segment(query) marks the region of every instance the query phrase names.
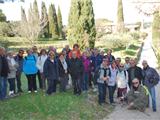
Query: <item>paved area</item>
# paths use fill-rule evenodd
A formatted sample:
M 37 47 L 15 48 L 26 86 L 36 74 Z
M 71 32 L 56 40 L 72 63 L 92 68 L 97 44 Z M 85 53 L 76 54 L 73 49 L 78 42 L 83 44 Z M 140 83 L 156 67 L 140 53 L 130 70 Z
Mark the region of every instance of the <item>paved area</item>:
M 126 107 L 122 107 L 121 105 L 117 105 L 115 109 L 108 117 L 103 119 L 104 120 L 160 120 L 160 84 L 156 86 L 157 103 L 157 112 L 153 112 L 151 108 L 148 108 L 145 112 L 145 113 L 137 111 L 129 110 L 126 109 Z M 147 60 L 150 66 L 156 68 L 157 66 L 157 62 L 156 64 L 157 60 L 156 57 L 152 49 L 151 44 L 152 42 L 151 35 L 149 35 L 144 44 L 143 50 L 142 51 L 140 60 L 138 66 L 142 67 L 141 66 L 141 64 L 144 59 Z

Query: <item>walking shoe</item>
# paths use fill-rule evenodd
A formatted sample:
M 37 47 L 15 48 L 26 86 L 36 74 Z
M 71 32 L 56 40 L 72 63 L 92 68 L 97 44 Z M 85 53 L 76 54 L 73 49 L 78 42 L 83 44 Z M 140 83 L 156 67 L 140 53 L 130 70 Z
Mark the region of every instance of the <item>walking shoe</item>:
M 37 93 L 37 90 L 33 91 L 36 93 Z
M 28 93 L 31 93 L 31 91 L 28 91 Z

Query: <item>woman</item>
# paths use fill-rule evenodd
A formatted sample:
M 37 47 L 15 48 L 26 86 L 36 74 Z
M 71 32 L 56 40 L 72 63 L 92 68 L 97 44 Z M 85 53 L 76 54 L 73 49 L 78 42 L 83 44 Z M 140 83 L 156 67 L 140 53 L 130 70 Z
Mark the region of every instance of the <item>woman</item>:
M 84 69 L 83 77 L 82 88 L 83 91 L 88 91 L 89 81 L 89 74 L 91 70 L 91 63 L 89 58 L 89 54 L 86 50 L 85 52 L 83 52 L 82 58 Z
M 43 70 L 44 64 L 48 56 L 47 57 L 47 53 L 45 49 L 42 49 L 40 52 L 40 56 L 38 57 L 36 65 L 37 67 L 40 72 L 40 74 L 42 82 L 42 89 L 45 90 L 46 88 L 46 84 L 44 75 Z
M 51 94 L 56 92 L 56 87 L 57 81 L 59 77 L 58 72 L 58 65 L 57 60 L 56 60 L 54 51 L 51 50 L 49 53 L 49 57 L 47 59 L 44 64 L 44 68 L 43 72 L 46 79 L 47 77 L 48 85 L 47 94 L 50 95 L 51 95 Z
M 9 51 L 7 57 L 7 59 L 9 67 L 10 72 L 8 74 L 9 90 L 9 95 L 11 96 L 15 94 L 15 85 L 16 73 L 18 66 L 18 62 L 17 64 L 13 56 L 13 52 Z
M 111 65 L 110 66 L 111 75 L 108 82 L 109 98 L 111 104 L 114 103 L 114 95 L 116 88 L 116 80 L 117 76 L 116 78 L 118 70 L 117 69 L 115 61 L 112 61 Z
M 36 79 L 36 75 L 38 70 L 36 66 L 36 59 L 34 55 L 32 54 L 32 50 L 30 49 L 28 50 L 27 51 L 27 55 L 24 59 L 23 66 L 23 71 L 27 78 L 28 82 L 28 93 L 31 93 L 33 90 L 36 94 L 37 90 Z
M 58 63 L 59 78 L 60 82 L 60 92 L 65 92 L 66 91 L 66 87 L 68 84 L 68 65 L 67 61 L 64 57 L 64 54 L 62 53 L 60 53 Z

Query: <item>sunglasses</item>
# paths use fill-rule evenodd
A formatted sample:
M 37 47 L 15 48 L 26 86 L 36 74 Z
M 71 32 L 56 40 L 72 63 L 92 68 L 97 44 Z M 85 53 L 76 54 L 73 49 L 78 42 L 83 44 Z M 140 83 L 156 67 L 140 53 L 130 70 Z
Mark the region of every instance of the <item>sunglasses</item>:
M 138 82 L 134 82 L 132 83 L 133 85 L 138 84 Z

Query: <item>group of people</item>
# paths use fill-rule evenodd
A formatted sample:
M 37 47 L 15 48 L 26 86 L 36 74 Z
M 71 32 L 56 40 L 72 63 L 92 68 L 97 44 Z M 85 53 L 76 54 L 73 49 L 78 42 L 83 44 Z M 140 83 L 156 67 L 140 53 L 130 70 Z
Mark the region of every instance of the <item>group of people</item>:
M 81 53 L 80 49 L 78 44 L 74 44 L 73 49 L 70 49 L 68 45 L 65 46 L 59 54 L 54 47 L 49 47 L 48 51 L 47 49 L 41 49 L 39 53 L 36 45 L 26 51 L 26 55 L 24 49 L 19 49 L 17 56 L 11 51 L 6 52 L 4 47 L 0 47 L 0 100 L 4 100 L 7 95 L 7 80 L 9 84 L 9 96 L 15 95 L 17 93 L 23 92 L 21 85 L 21 76 L 23 72 L 27 78 L 28 84 L 28 93 L 37 92 L 37 84 L 36 77 L 38 77 L 39 88 L 45 91 L 48 96 L 55 93 L 57 89 L 57 84 L 59 84 L 59 88 L 60 92 L 65 92 L 70 78 L 71 77 L 73 89 L 73 93 L 76 95 L 80 95 L 82 92 L 87 93 L 89 88 L 93 88 L 94 91 L 98 90 L 98 101 L 100 105 L 106 104 L 106 97 L 108 94 L 110 104 L 115 104 L 114 95 L 117 88 L 117 96 L 119 101 L 126 99 L 128 103 L 128 109 L 136 109 L 144 111 L 148 105 L 149 95 L 152 99 L 152 105 L 153 111 L 156 111 L 156 106 L 155 85 L 157 85 L 159 80 L 159 76 L 155 69 L 150 67 L 145 59 L 143 62 L 143 69 L 137 66 L 137 62 L 136 59 L 131 59 L 128 57 L 125 58 L 125 63 L 122 63 L 121 58 L 116 58 L 112 55 L 112 51 L 110 48 L 105 55 L 104 51 L 96 49 L 87 49 Z

